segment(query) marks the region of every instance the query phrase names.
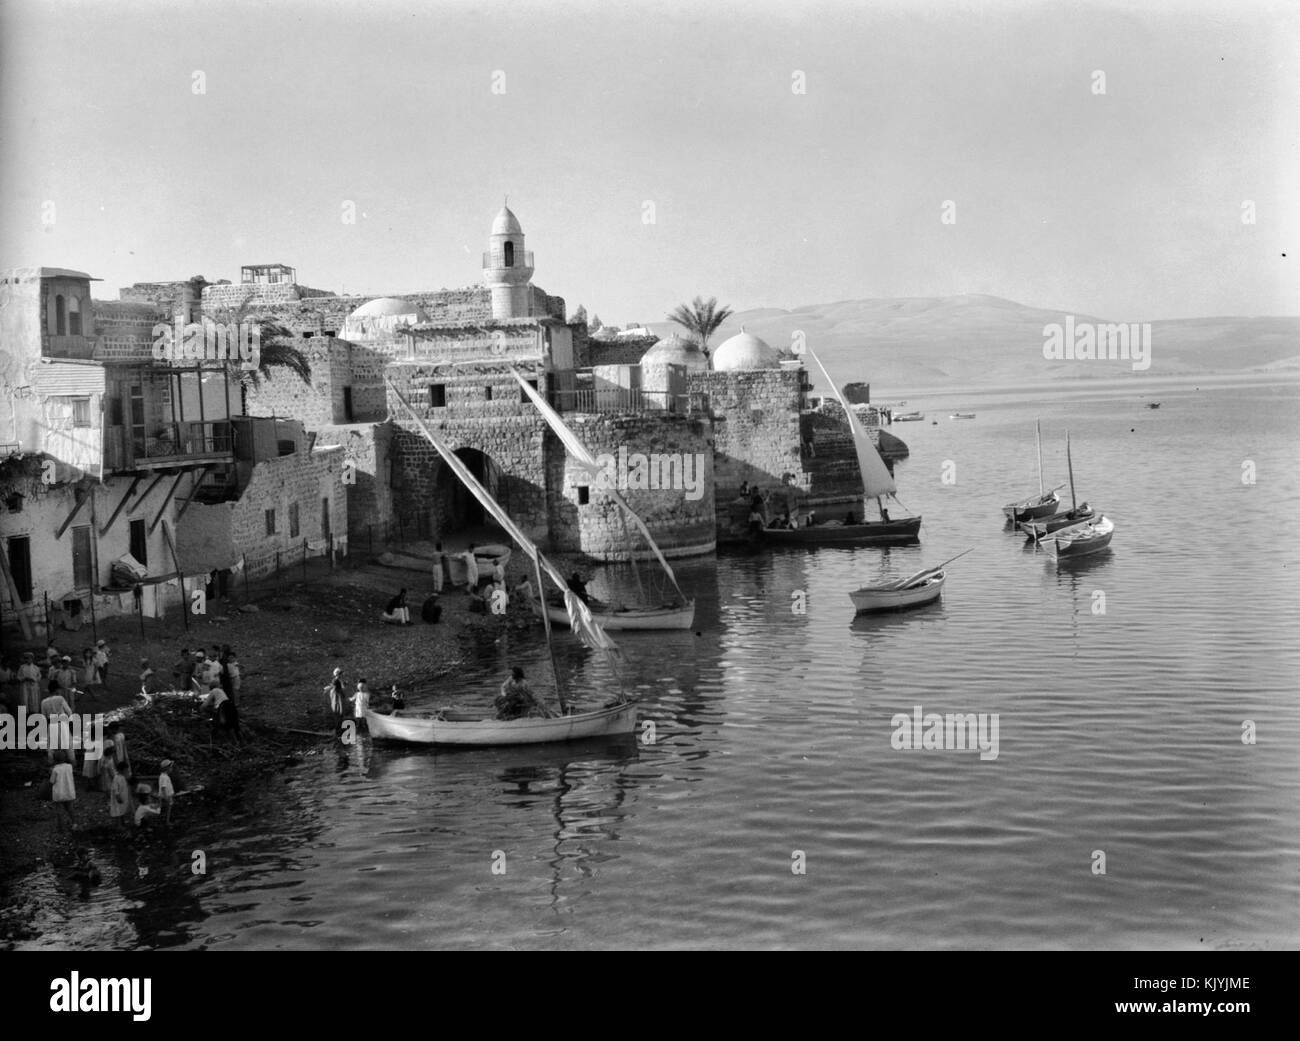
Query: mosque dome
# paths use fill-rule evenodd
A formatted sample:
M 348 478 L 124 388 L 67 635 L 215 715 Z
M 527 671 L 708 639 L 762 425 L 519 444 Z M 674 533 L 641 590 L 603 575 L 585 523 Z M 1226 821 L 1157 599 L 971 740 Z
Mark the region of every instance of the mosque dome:
M 774 369 L 779 367 L 781 357 L 778 351 L 759 338 L 746 332 L 743 325 L 741 331 L 725 341 L 713 351 L 713 367 L 715 371 L 737 371 L 763 369 Z
M 684 340 L 674 333 L 670 337 L 659 340 L 648 349 L 641 359 L 641 364 L 668 364 L 683 365 L 688 371 L 707 370 L 707 360 L 697 344 L 692 341 Z
M 504 206 L 494 219 L 491 232 L 492 235 L 523 235 L 521 226 L 514 214 Z
M 395 316 L 416 315 L 419 320 L 423 320 L 424 316 L 419 306 L 403 298 L 391 297 L 383 297 L 372 300 L 356 309 L 349 315 L 349 319 L 360 318 L 374 318 Z

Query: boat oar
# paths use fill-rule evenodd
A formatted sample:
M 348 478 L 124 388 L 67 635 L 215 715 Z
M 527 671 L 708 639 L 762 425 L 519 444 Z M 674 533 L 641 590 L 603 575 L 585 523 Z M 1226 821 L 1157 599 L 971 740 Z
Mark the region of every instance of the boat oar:
M 929 576 L 941 570 L 948 564 L 973 551 L 973 547 L 936 566 L 924 569 L 905 579 L 886 584 L 883 588 L 898 589 L 904 589 L 921 579 Z

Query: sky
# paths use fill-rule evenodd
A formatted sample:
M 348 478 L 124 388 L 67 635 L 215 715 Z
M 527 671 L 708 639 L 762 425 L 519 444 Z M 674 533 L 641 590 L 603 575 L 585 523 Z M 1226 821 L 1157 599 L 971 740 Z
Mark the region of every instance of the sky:
M 103 279 L 94 295 L 115 300 L 119 286 L 200 276 L 238 280 L 241 264 L 287 262 L 307 286 L 349 293 L 392 294 L 476 284 L 491 222 L 507 194 L 536 258 L 534 283 L 613 324 L 660 321 L 678 303 L 703 294 L 739 310 L 871 298 L 984 293 L 1125 322 L 1210 315 L 1300 315 L 1300 70 L 1300 4 L 1236 0 L 1215 3 L 784 3 L 700 4 L 241 0 L 88 2 L 9 0 L 0 9 L 0 266 L 70 266 Z

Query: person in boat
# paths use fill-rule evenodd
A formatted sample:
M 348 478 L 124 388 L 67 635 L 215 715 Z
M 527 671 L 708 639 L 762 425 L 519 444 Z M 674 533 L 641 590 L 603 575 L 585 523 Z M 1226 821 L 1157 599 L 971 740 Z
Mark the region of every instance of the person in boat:
M 578 572 L 575 571 L 568 580 L 567 584 L 569 589 L 582 600 L 583 603 L 589 605 L 589 599 L 586 582 L 582 579 Z
M 815 516 L 816 518 L 815 511 L 809 510 L 804 519 L 804 527 L 812 527 L 816 523 Z
M 516 666 L 511 669 L 511 677 L 502 684 L 500 693 L 494 702 L 498 720 L 509 720 L 536 716 L 547 717 L 552 715 L 533 693 L 526 680 L 523 669 Z
M 392 684 L 389 696 L 392 710 L 394 714 L 406 707 L 404 699 L 399 690 L 398 684 Z
M 850 509 L 846 514 L 843 523 L 846 526 L 851 526 L 857 524 L 857 519 L 855 513 Z
M 406 589 L 402 588 L 388 603 L 382 616 L 382 620 L 391 624 L 411 624 L 409 608 L 406 601 Z
M 880 505 L 880 510 L 882 521 L 889 523 L 891 518 L 890 517 L 887 509 L 882 502 Z
M 763 514 L 759 511 L 751 506 L 748 518 L 749 529 L 752 534 L 760 534 L 764 527 Z

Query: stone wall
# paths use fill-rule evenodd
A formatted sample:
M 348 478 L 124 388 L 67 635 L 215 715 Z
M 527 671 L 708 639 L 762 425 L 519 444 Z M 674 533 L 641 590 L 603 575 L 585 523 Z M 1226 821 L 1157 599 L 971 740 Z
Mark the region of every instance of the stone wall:
M 387 538 L 394 520 L 393 493 L 391 483 L 391 445 L 394 427 L 388 423 L 357 423 L 359 424 L 323 426 L 317 432 L 317 447 L 332 445 L 342 447 L 344 462 L 343 479 L 347 487 L 348 533 L 354 546 L 371 537 L 382 539 Z
M 578 363 L 580 367 L 587 367 L 611 365 L 637 365 L 646 351 L 658 341 L 658 337 L 632 337 L 609 341 L 592 338 L 586 341 Z
M 712 553 L 716 544 L 713 461 L 710 439 L 713 427 L 707 418 L 660 414 L 566 414 L 565 421 L 604 469 L 604 480 L 612 483 L 646 525 L 667 558 Z M 566 453 L 558 439 L 548 435 L 547 463 L 552 545 L 559 550 L 580 552 L 601 560 L 652 559 L 653 553 L 613 499 Z M 583 488 L 588 501 L 581 503 Z
M 92 304 L 93 312 L 93 330 L 96 340 L 93 355 L 95 359 L 107 362 L 118 361 L 143 362 L 152 361 L 152 350 L 155 339 L 153 329 L 159 322 L 172 326 L 173 314 L 168 308 L 151 303 L 138 301 L 107 301 L 93 300 Z
M 349 350 L 345 342 L 327 338 L 305 340 L 295 339 L 294 343 L 306 356 L 311 369 L 310 384 L 306 384 L 295 374 L 286 370 L 273 369 L 272 374 L 263 378 L 259 386 L 248 388 L 246 406 L 248 415 L 291 417 L 302 421 L 309 431 L 342 420 L 342 389 L 347 379 Z

